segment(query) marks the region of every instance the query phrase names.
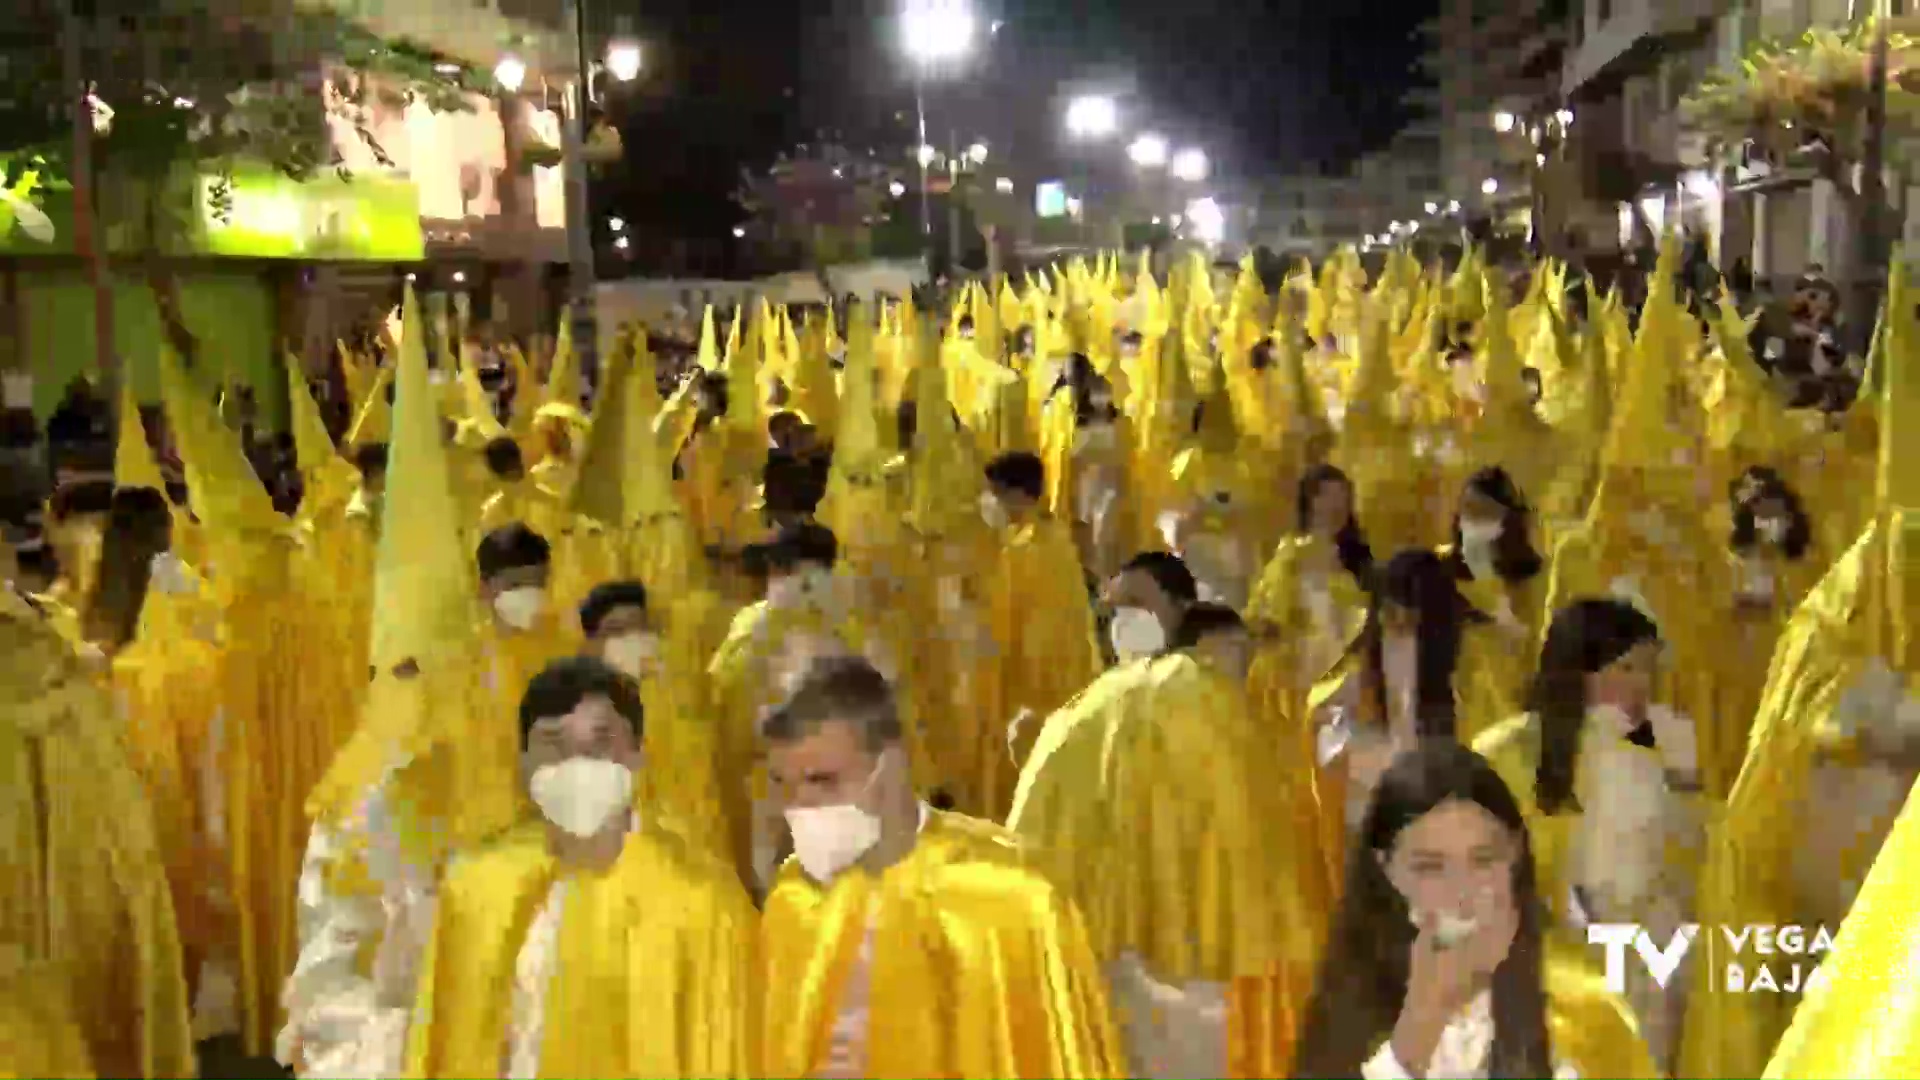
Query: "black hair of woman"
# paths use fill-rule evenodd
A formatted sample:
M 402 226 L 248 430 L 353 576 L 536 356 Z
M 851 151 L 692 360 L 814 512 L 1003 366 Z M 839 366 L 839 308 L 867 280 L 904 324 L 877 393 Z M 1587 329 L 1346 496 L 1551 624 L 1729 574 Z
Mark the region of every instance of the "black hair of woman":
M 1501 466 L 1487 466 L 1476 471 L 1466 482 L 1463 489 L 1473 492 L 1502 507 L 1502 532 L 1493 545 L 1493 571 L 1503 582 L 1516 583 L 1530 580 L 1545 570 L 1545 561 L 1531 542 L 1532 509 L 1518 485 Z M 1453 552 L 1449 559 L 1457 578 L 1470 581 L 1472 575 L 1464 562 L 1459 516 L 1457 511 L 1452 524 Z
M 1628 602 L 1612 598 L 1577 599 L 1555 613 L 1547 631 L 1539 663 L 1528 692 L 1527 708 L 1539 725 L 1541 747 L 1536 776 L 1535 801 L 1547 815 L 1578 808 L 1575 783 L 1588 703 L 1588 678 L 1617 662 L 1639 645 L 1660 641 L 1655 621 Z
M 1356 509 L 1333 538 L 1341 565 L 1362 587 L 1369 587 L 1374 565 L 1373 554 L 1359 523 Z M 1332 483 L 1343 484 L 1350 495 L 1355 491 L 1350 478 L 1335 465 L 1322 463 L 1311 467 L 1301 476 L 1296 488 L 1296 518 L 1298 530 L 1303 534 L 1311 532 L 1313 505 L 1323 486 Z
M 1346 881 L 1304 1020 L 1293 1072 L 1296 1077 L 1359 1077 L 1362 1066 L 1389 1037 L 1408 991 L 1411 952 L 1417 935 L 1409 905 L 1387 876 L 1385 863 L 1404 830 L 1449 802 L 1478 806 L 1509 832 L 1514 842 L 1511 887 L 1518 923 L 1512 945 L 1491 976 L 1490 1001 L 1494 1032 L 1485 1075 L 1494 1078 L 1551 1076 L 1551 1050 L 1546 1015 L 1543 933 L 1545 918 L 1528 831 L 1515 797 L 1484 757 L 1450 739 L 1429 739 L 1398 756 L 1378 781 L 1347 861 Z
M 1779 544 L 1781 553 L 1792 562 L 1804 558 L 1812 541 L 1811 520 L 1799 495 L 1776 470 L 1766 466 L 1751 466 L 1729 487 L 1733 522 L 1728 547 L 1737 554 L 1751 551 L 1760 543 L 1754 508 L 1757 504 L 1771 498 L 1779 501 L 1787 513 L 1788 527 Z

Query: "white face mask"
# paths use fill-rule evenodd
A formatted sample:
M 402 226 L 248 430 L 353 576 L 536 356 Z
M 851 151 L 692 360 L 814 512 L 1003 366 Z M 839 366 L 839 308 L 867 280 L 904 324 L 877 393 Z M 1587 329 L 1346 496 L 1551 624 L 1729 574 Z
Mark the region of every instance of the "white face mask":
M 789 610 L 810 607 L 824 609 L 829 605 L 832 582 L 831 572 L 816 568 L 810 568 L 770 582 L 768 586 L 767 599 L 769 607 Z
M 792 836 L 794 851 L 803 871 L 815 881 L 824 884 L 855 863 L 881 839 L 882 823 L 879 817 L 853 802 L 829 806 L 788 808 L 783 812 Z M 863 788 L 862 795 L 871 790 L 884 764 L 884 760 L 876 763 L 874 771 Z
M 530 781 L 530 795 L 548 821 L 574 837 L 586 837 L 598 834 L 617 814 L 630 813 L 634 784 L 633 772 L 624 764 L 601 758 L 573 757 L 564 761 L 541 766 L 533 772 Z
M 1768 517 L 1755 520 L 1756 533 L 1765 543 L 1779 545 L 1784 542 L 1790 527 L 1790 519 L 1783 517 Z
M 1469 548 L 1485 548 L 1497 541 L 1504 531 L 1504 524 L 1498 520 L 1487 520 L 1463 518 L 1458 522 L 1463 546 Z
M 989 527 L 996 529 L 1005 528 L 1010 522 L 1010 516 L 1004 504 L 990 492 L 981 494 L 979 502 L 980 513 L 983 520 Z
M 1121 607 L 1115 611 L 1110 627 L 1110 640 L 1116 653 L 1123 662 L 1154 655 L 1165 650 L 1168 636 L 1159 621 L 1148 609 L 1134 607 Z
M 602 651 L 605 662 L 619 671 L 637 679 L 652 672 L 658 659 L 659 639 L 654 633 L 636 632 L 610 638 L 604 643 Z
M 150 562 L 149 588 L 165 595 L 186 595 L 195 591 L 195 585 L 182 560 L 171 552 L 162 552 L 153 556 Z
M 545 590 L 537 587 L 519 587 L 503 591 L 493 599 L 493 608 L 500 621 L 512 629 L 523 631 L 531 629 L 544 612 L 546 600 Z
M 1587 723 L 1623 739 L 1632 732 L 1635 726 L 1631 716 L 1620 706 L 1608 703 L 1589 706 L 1586 712 Z

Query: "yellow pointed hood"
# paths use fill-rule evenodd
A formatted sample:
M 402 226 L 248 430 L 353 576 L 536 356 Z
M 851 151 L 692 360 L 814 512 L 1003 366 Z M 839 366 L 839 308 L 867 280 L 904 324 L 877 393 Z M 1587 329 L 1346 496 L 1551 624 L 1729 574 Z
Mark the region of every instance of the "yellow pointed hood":
M 392 422 L 392 406 L 387 397 L 387 390 L 392 384 L 394 366 L 390 364 L 378 369 L 375 373 L 367 396 L 361 403 L 348 432 L 347 441 L 349 445 L 359 446 L 390 441 Z
M 286 363 L 291 431 L 295 445 L 296 462 L 304 485 L 300 517 L 308 520 L 321 509 L 342 505 L 350 498 L 358 485 L 359 477 L 355 469 L 339 455 L 326 428 L 318 407 L 296 360 L 290 356 Z
M 148 443 L 137 400 L 129 382 L 123 385 L 117 420 L 118 426 L 113 474 L 116 487 L 145 487 L 165 491 L 164 480 Z
M 243 543 L 244 539 L 278 531 L 287 523 L 272 507 L 271 500 L 241 448 L 237 435 L 220 421 L 211 403 L 211 394 L 162 342 L 158 350 L 163 400 L 171 431 L 183 465 L 191 507 L 210 540 L 220 544 Z

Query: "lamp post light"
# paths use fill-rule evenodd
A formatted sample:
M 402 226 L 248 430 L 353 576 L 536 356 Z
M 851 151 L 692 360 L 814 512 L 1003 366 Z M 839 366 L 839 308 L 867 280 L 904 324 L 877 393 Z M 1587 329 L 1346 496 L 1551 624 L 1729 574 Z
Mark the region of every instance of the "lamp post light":
M 1197 148 L 1188 148 L 1180 151 L 1171 158 L 1170 171 L 1174 177 L 1185 182 L 1197 183 L 1206 179 L 1209 173 L 1210 164 L 1205 153 Z
M 936 66 L 958 62 L 971 52 L 978 21 L 967 0 L 907 0 L 902 16 L 902 48 L 914 65 L 914 94 L 919 147 L 916 155 L 920 169 L 919 205 L 923 240 L 929 272 L 932 268 L 932 240 L 927 171 L 935 156 L 928 140 L 924 85 L 928 74 Z
M 1118 129 L 1118 108 L 1113 98 L 1102 95 L 1085 95 L 1071 100 L 1066 113 L 1065 123 L 1069 134 L 1080 139 L 1100 139 L 1111 135 Z
M 1135 138 L 1128 148 L 1128 156 L 1134 164 L 1143 168 L 1158 168 L 1166 165 L 1169 157 L 1169 148 L 1167 140 L 1163 137 L 1152 133 L 1145 133 Z

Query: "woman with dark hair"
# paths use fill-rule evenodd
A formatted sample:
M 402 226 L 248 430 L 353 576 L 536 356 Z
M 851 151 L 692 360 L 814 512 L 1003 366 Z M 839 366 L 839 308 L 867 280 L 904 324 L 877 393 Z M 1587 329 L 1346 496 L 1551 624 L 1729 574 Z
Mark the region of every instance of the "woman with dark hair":
M 1453 542 L 1438 551 L 1469 605 L 1483 617 L 1484 628 L 1466 636 L 1460 689 L 1466 723 L 1458 735 L 1468 743 L 1486 726 L 1519 710 L 1538 635 L 1547 579 L 1545 561 L 1533 542 L 1535 516 L 1522 491 L 1503 467 L 1488 465 L 1468 478 L 1460 494 L 1453 525 Z
M 1321 464 L 1308 469 L 1296 487 L 1296 525 L 1294 533 L 1281 541 L 1256 581 L 1245 615 L 1258 647 L 1248 679 L 1249 695 L 1257 718 L 1276 734 L 1279 758 L 1289 766 L 1319 770 L 1318 744 L 1311 704 L 1313 687 L 1346 655 L 1366 617 L 1374 560 L 1354 511 L 1354 488 L 1346 475 L 1333 465 Z M 1330 876 L 1338 882 L 1340 844 L 1345 831 L 1344 807 L 1332 776 L 1315 776 L 1321 805 L 1326 811 L 1321 822 Z
M 1365 813 L 1302 1032 L 1293 1074 L 1302 1078 L 1357 1077 L 1381 1080 L 1431 1076 L 1504 1078 L 1651 1077 L 1659 1075 L 1622 1004 L 1579 970 L 1550 957 L 1527 825 L 1512 792 L 1486 760 L 1450 740 L 1429 740 L 1399 756 L 1382 776 Z
M 1341 666 L 1315 688 L 1312 705 L 1325 708 L 1324 728 L 1318 740 L 1321 763 L 1344 775 L 1347 793 L 1346 821 L 1356 823 L 1376 781 L 1393 757 L 1424 738 L 1458 739 L 1459 707 L 1454 685 L 1465 627 L 1489 621 L 1466 604 L 1445 561 L 1426 549 L 1410 549 L 1398 553 L 1377 573 L 1366 622 Z
M 1568 944 L 1584 948 L 1584 925 L 1595 922 L 1638 923 L 1659 941 L 1669 940 L 1692 908 L 1691 866 L 1699 860 L 1677 855 L 1698 843 L 1703 826 L 1693 721 L 1654 700 L 1662 646 L 1656 623 L 1628 602 L 1609 598 L 1577 600 L 1558 611 L 1549 626 L 1524 715 L 1503 722 L 1476 739 L 1474 747 L 1492 761 L 1525 809 L 1540 861 L 1543 890 Z M 1628 990 L 1657 1058 L 1663 1058 L 1677 1041 L 1682 979 L 1667 993 L 1645 980 L 1635 980 Z

